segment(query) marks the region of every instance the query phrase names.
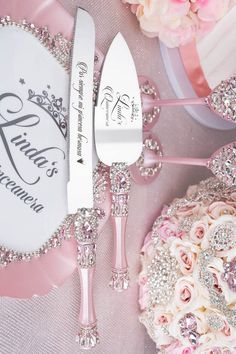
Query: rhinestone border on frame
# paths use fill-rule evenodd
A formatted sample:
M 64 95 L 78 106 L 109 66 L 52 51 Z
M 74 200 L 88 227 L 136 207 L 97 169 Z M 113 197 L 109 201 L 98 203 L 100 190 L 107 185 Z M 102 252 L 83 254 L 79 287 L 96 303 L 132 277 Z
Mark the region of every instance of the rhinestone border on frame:
M 53 234 L 41 247 L 36 250 L 32 252 L 19 252 L 8 248 L 0 244 L 0 267 L 7 267 L 10 263 L 14 262 L 25 261 L 29 261 L 34 258 L 38 258 L 45 254 L 49 251 L 54 248 L 61 247 L 64 240 L 69 240 L 74 234 L 74 215 L 68 215 L 63 221 Z M 108 178 L 109 174 L 103 164 L 98 163 L 93 172 L 94 194 L 94 200 L 102 205 L 105 199 L 105 194 L 108 187 Z M 101 219 L 105 216 L 103 210 L 96 208 L 96 212 L 99 219 Z
M 56 59 L 65 69 L 68 73 L 70 70 L 70 57 L 72 46 L 72 42 L 64 38 L 61 33 L 58 33 L 54 36 L 51 35 L 47 27 L 41 27 L 34 24 L 25 20 L 21 22 L 17 22 L 13 21 L 9 15 L 4 17 L 0 17 L 0 27 L 13 26 L 20 28 L 25 31 L 33 35 Z

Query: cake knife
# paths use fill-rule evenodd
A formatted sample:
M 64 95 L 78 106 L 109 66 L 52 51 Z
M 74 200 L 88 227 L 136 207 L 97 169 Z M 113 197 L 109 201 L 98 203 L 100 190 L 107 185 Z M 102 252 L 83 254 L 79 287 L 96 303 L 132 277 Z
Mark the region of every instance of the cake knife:
M 96 246 L 99 211 L 93 207 L 93 156 L 94 152 L 93 125 L 93 85 L 94 63 L 95 37 L 95 28 L 94 23 L 91 17 L 85 10 L 78 8 L 76 18 L 73 48 L 71 70 L 69 110 L 69 180 L 67 188 L 68 206 L 68 212 L 73 215 L 73 223 L 74 235 L 77 242 L 77 246 L 78 256 L 77 261 L 81 287 L 81 301 L 79 317 L 79 332 L 76 339 L 82 349 L 88 349 L 94 347 L 99 341 L 93 298 L 93 280 L 95 268 L 96 256 Z
M 98 95 L 97 104 L 95 108 L 95 141 L 98 158 L 106 165 L 111 166 L 110 170 L 110 174 L 112 201 L 112 205 L 111 209 L 114 233 L 114 242 L 112 271 L 112 275 L 110 283 L 111 288 L 117 291 L 122 291 L 128 288 L 129 284 L 129 279 L 125 245 L 125 236 L 128 211 L 128 204 L 130 188 L 131 184 L 128 166 L 136 162 L 141 154 L 142 150 L 142 115 L 139 85 L 136 71 L 132 56 L 125 40 L 119 32 L 114 39 L 110 47 L 106 56 L 102 71 Z

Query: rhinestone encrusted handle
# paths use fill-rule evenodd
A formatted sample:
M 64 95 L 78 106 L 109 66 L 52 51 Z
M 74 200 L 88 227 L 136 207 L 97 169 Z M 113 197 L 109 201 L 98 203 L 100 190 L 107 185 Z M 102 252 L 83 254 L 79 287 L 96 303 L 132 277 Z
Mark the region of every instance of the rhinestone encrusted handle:
M 110 170 L 110 174 L 111 186 L 110 190 L 112 195 L 112 205 L 111 209 L 114 234 L 114 244 L 113 253 L 112 270 L 112 274 L 109 286 L 114 290 L 118 291 L 122 291 L 127 289 L 129 285 L 128 267 L 127 262 L 126 256 L 125 237 L 126 225 L 128 213 L 128 206 L 130 187 L 131 184 L 130 179 L 130 173 L 128 167 L 126 163 L 113 163 Z
M 102 217 L 101 209 L 87 209 L 83 208 L 78 210 L 77 214 L 75 214 L 74 227 L 74 235 L 77 242 L 77 249 L 78 253 L 77 262 L 81 288 L 81 301 L 79 317 L 79 331 L 76 340 L 79 344 L 81 349 L 89 349 L 95 346 L 99 343 L 99 335 L 97 329 L 97 323 L 93 298 L 93 282 L 96 260 L 96 243 L 98 235 L 98 219 Z

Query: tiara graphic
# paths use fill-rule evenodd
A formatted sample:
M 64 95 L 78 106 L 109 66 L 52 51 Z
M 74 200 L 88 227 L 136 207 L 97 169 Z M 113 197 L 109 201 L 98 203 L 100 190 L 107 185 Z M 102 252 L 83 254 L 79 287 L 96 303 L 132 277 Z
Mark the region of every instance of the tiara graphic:
M 27 100 L 37 105 L 50 115 L 56 124 L 65 139 L 67 135 L 67 118 L 66 111 L 67 111 L 65 107 L 63 107 L 63 100 L 60 96 L 60 98 L 56 98 L 55 95 L 49 95 L 47 91 L 42 91 L 42 94 L 36 94 L 33 90 L 29 89 L 28 92 L 29 96 Z

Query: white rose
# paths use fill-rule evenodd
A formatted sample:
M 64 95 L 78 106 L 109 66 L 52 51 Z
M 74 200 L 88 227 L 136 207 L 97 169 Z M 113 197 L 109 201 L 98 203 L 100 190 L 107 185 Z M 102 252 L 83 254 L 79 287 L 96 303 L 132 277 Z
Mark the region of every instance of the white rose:
M 204 240 L 209 227 L 209 221 L 207 216 L 206 216 L 201 219 L 201 220 L 194 222 L 191 229 L 189 234 L 190 238 L 194 243 L 198 245 L 203 243 Z
M 209 306 L 209 300 L 205 295 L 205 291 L 202 291 L 202 287 L 200 286 L 199 282 L 195 280 L 192 276 L 185 276 L 178 279 L 176 283 L 173 301 L 171 305 L 174 313 L 178 311 L 182 311 L 191 312 L 200 308 Z
M 175 257 L 179 265 L 181 272 L 185 275 L 191 274 L 193 272 L 197 259 L 200 248 L 192 243 L 188 241 L 186 241 L 179 239 L 168 239 L 167 241 L 169 244 L 171 255 Z

